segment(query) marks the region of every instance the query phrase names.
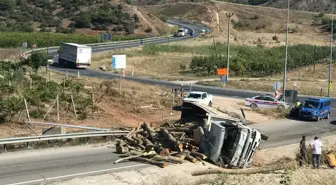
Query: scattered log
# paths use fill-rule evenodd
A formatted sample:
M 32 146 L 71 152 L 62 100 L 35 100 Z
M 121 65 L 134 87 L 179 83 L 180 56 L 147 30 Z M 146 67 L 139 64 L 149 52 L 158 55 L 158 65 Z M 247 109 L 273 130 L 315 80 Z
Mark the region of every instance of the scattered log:
M 132 145 L 136 146 L 142 149 L 143 151 L 145 148 L 146 147 L 142 145 L 137 143 L 136 141 L 131 138 L 126 136 L 122 136 L 123 140 L 124 139 Z
M 181 141 L 185 138 L 185 134 L 186 134 L 184 131 L 183 133 L 179 139 Z
M 166 138 L 173 143 L 174 143 L 174 144 L 177 148 L 179 152 L 182 152 L 183 150 L 183 144 L 182 144 L 173 137 L 167 130 L 168 129 L 162 128 L 160 128 L 161 131 Z
M 161 150 L 159 154 L 159 155 L 164 156 L 169 156 L 170 154 L 170 152 L 168 148 L 165 148 Z
M 126 145 L 126 142 L 122 141 L 124 140 L 117 139 L 116 142 L 116 146 L 122 146 Z
M 192 156 L 200 159 L 203 160 L 207 159 L 207 156 L 201 153 L 192 151 L 191 153 L 190 151 L 190 155 Z
M 143 123 L 142 126 L 144 130 L 145 130 L 148 135 L 150 141 L 154 142 L 154 137 L 155 133 L 154 135 L 155 131 L 146 123 Z
M 129 149 L 127 147 L 123 146 L 116 146 L 116 151 L 118 154 L 122 154 L 130 152 L 129 151 Z
M 194 163 L 198 162 L 198 160 L 189 154 L 186 154 L 186 159 L 191 162 Z
M 179 153 L 174 157 L 180 158 L 178 159 L 184 160 L 186 158 L 186 154 L 184 153 Z
M 134 140 L 138 143 L 136 144 L 143 145 L 143 141 L 135 136 L 134 134 L 132 137 L 133 141 Z
M 130 160 L 139 162 L 143 162 L 151 164 L 158 166 L 162 168 L 164 168 L 168 166 L 169 165 L 165 162 L 156 161 L 142 157 L 137 157 L 139 158 L 131 158 Z
M 128 137 L 132 138 L 136 130 L 134 127 L 127 135 Z
M 141 155 L 133 155 L 123 158 L 119 159 L 114 162 L 114 164 L 117 164 L 123 161 L 132 159 L 133 158 L 137 158 L 142 156 L 144 154 L 139 154 Z
M 288 169 L 294 170 L 297 169 L 297 165 L 295 161 L 293 162 L 281 164 L 276 165 L 267 167 L 262 167 L 246 169 L 233 169 L 235 170 L 229 169 L 217 168 L 213 169 L 196 171 L 191 174 L 194 176 L 196 176 L 210 174 L 218 174 L 222 173 L 229 174 L 242 174 L 247 175 L 251 174 L 264 173 L 272 173 L 272 172 L 281 170 Z
M 140 138 L 143 142 L 145 145 L 149 145 L 153 146 L 154 145 L 150 140 L 143 136 L 139 134 L 137 134 L 137 138 Z
M 184 163 L 182 162 L 184 161 L 176 157 L 170 156 L 164 156 L 157 155 L 157 156 L 152 157 L 154 158 L 150 158 L 156 161 L 163 161 L 170 162 L 180 164 Z

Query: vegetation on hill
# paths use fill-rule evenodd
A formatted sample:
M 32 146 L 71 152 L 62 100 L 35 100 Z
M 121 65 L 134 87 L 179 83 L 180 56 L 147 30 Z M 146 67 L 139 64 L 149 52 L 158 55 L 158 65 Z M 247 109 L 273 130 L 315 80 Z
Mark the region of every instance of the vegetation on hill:
M 21 31 L 25 32 L 42 31 L 54 31 L 64 33 L 72 33 L 79 28 L 86 28 L 98 30 L 119 32 L 122 31 L 129 33 L 133 33 L 135 28 L 138 26 L 139 19 L 135 13 L 131 15 L 125 12 L 122 5 L 114 4 L 101 0 L 55 0 L 51 1 L 45 0 L 0 0 L 0 31 Z

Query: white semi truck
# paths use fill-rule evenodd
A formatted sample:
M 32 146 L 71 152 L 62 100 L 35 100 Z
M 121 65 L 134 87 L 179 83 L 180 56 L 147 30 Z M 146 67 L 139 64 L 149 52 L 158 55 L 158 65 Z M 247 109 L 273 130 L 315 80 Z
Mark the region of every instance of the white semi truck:
M 84 68 L 84 69 L 90 66 L 91 60 L 92 48 L 89 46 L 76 44 L 74 43 L 61 43 L 59 51 L 59 60 L 58 60 L 60 65 L 78 68 Z

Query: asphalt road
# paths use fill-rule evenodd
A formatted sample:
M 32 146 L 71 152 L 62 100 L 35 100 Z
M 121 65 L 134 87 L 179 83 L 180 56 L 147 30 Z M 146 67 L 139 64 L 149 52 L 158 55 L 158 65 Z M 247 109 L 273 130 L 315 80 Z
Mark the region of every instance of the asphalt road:
M 0 163 L 0 185 L 15 185 L 40 184 L 45 181 L 62 180 L 82 176 L 92 175 L 115 171 L 135 169 L 147 166 L 142 164 L 129 162 L 118 164 L 113 164 L 113 161 L 118 158 L 112 149 L 104 147 L 88 148 L 81 148 L 83 149 L 74 148 L 56 149 L 29 153 L 20 152 L 14 153 L 1 154 Z M 281 120 L 270 123 L 253 125 L 253 127 L 261 130 L 270 136 L 269 140 L 262 143 L 262 148 L 267 148 L 289 144 L 298 143 L 302 134 L 307 135 L 310 140 L 314 135 L 325 136 L 329 136 L 336 132 L 336 127 L 329 122 L 336 119 L 336 114 L 333 112 L 329 120 L 323 120 L 319 122 L 307 122 L 291 120 Z M 260 92 L 213 87 L 197 85 L 193 85 L 191 90 L 205 91 L 215 95 L 242 98 L 250 97 L 265 92 Z M 119 75 L 87 69 L 88 70 L 67 69 L 58 67 L 57 63 L 49 68 L 53 70 L 76 76 L 79 70 L 80 75 L 107 79 L 120 78 Z M 125 76 L 127 80 L 131 80 L 147 84 L 164 86 L 169 87 L 179 87 L 180 85 L 174 82 L 170 82 L 138 77 Z M 93 52 L 98 52 L 121 48 L 136 47 L 141 45 L 140 41 L 135 41 L 128 43 L 122 43 L 103 46 L 93 47 Z M 198 36 L 201 30 L 204 29 L 208 32 L 212 30 L 202 25 L 179 20 L 170 20 L 170 23 L 182 25 L 186 26 L 194 30 L 195 36 Z M 177 40 L 190 39 L 190 36 L 180 38 L 164 38 L 152 40 L 146 43 L 159 44 Z M 58 58 L 55 49 L 51 51 L 55 56 L 55 62 Z M 302 100 L 308 98 L 304 96 L 299 98 Z

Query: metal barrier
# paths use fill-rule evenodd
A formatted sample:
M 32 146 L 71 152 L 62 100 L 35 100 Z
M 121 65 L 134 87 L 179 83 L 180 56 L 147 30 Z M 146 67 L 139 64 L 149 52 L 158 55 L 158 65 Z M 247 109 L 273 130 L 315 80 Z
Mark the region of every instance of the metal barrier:
M 118 130 L 119 131 L 114 131 L 92 132 L 76 133 L 66 134 L 48 135 L 38 136 L 26 137 L 8 138 L 4 139 L 0 139 L 0 145 L 14 144 L 21 143 L 25 143 L 43 141 L 58 140 L 62 139 L 79 138 L 95 137 L 112 136 L 118 136 L 127 135 L 128 133 L 128 131 L 124 131 Z

